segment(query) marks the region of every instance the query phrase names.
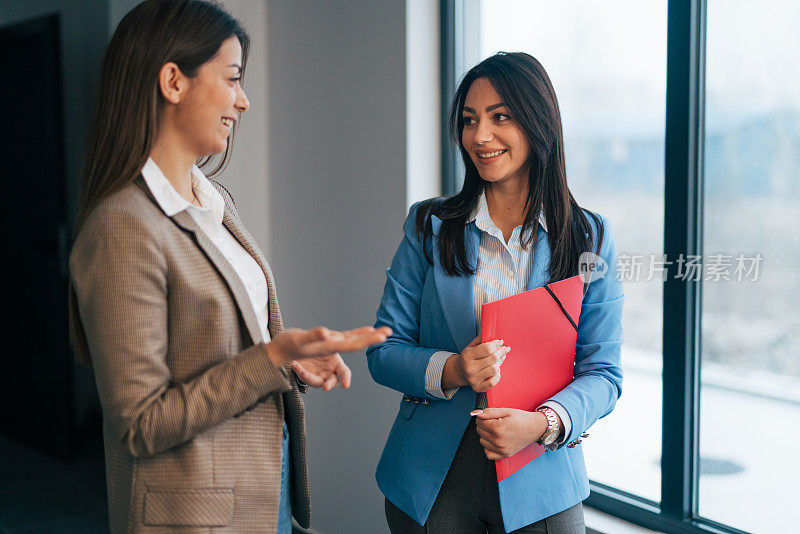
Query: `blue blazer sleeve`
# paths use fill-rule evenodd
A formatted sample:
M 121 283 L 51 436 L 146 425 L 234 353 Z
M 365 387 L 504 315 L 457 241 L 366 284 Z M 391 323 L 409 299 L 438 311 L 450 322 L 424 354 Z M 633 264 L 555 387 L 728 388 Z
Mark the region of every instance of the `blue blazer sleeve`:
M 419 342 L 421 300 L 425 282 L 431 266 L 424 254 L 421 242 L 415 230 L 416 213 L 420 203 L 416 203 L 411 208 L 404 224 L 404 236 L 387 271 L 387 278 L 377 315 L 376 327 L 389 325 L 394 333 L 384 343 L 367 349 L 368 366 L 373 379 L 380 384 L 415 397 L 438 400 L 425 391 L 425 374 L 431 356 L 441 349 L 420 347 Z
M 562 444 L 568 444 L 577 438 L 597 420 L 612 411 L 622 391 L 622 371 L 620 361 L 622 341 L 622 313 L 624 298 L 621 280 L 616 280 L 617 251 L 609 222 L 603 217 L 604 237 L 599 256 L 606 262 L 607 268 L 604 277 L 591 282 L 583 300 L 579 322 L 575 360 L 574 378 L 570 384 L 550 399 L 563 405 L 571 418 L 572 428 Z

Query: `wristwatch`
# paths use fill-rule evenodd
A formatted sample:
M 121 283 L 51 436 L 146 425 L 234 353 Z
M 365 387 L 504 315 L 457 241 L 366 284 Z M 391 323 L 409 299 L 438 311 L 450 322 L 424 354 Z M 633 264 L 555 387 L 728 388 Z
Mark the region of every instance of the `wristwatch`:
M 547 420 L 548 426 L 538 443 L 546 448 L 546 450 L 554 450 L 559 446 L 555 442 L 559 436 L 562 430 L 559 419 L 555 411 L 548 407 L 543 407 L 536 410 L 545 416 Z

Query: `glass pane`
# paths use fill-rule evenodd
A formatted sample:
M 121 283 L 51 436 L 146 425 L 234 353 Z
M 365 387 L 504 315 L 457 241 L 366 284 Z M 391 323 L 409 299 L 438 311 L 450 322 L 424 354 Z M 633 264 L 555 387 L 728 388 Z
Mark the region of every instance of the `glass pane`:
M 800 86 L 800 4 L 791 0 L 709 0 L 707 16 L 704 266 L 703 297 L 699 502 L 701 515 L 747 531 L 776 534 L 796 531 L 796 486 L 800 473 L 800 357 L 800 316 L 797 312 L 800 284 L 796 269 L 800 261 L 800 101 L 796 87 Z
M 667 0 L 642 2 L 637 0 L 551 2 L 485 0 L 464 2 L 459 18 L 464 30 L 461 71 L 497 51 L 526 51 L 538 59 L 547 69 L 559 99 L 564 129 L 568 179 L 579 204 L 610 218 L 621 258 L 644 263 L 640 277 L 624 277 L 626 298 L 624 317 L 625 343 L 623 348 L 624 392 L 613 414 L 595 424 L 583 444 L 590 478 L 655 501 L 660 501 L 662 285 L 658 276 L 647 282 L 649 259 L 663 253 L 664 153 Z

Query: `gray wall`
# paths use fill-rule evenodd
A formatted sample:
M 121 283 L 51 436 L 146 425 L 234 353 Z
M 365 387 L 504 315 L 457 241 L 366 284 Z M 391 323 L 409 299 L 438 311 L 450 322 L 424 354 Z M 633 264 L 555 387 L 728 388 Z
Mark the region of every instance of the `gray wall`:
M 324 324 L 338 329 L 373 323 L 385 278 L 385 269 L 401 238 L 406 196 L 405 67 L 405 1 L 269 1 L 268 5 L 269 157 L 271 240 L 270 260 L 276 276 L 281 306 L 287 325 L 307 327 Z M 374 479 L 374 470 L 399 402 L 399 394 L 378 386 L 371 380 L 363 353 L 346 357 L 355 377 L 350 391 L 312 392 L 307 396 L 313 531 L 327 533 L 386 533 L 382 498 Z

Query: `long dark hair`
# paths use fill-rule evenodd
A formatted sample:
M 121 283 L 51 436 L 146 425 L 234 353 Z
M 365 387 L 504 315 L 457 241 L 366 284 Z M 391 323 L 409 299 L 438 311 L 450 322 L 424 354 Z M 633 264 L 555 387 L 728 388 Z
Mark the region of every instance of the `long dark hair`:
M 104 198 L 121 189 L 136 178 L 147 160 L 159 130 L 159 120 L 164 103 L 158 84 L 159 71 L 166 62 L 174 62 L 186 76 L 194 77 L 201 66 L 216 56 L 223 42 L 235 35 L 242 46 L 242 76 L 249 51 L 249 37 L 237 21 L 218 4 L 199 0 L 146 0 L 128 13 L 119 24 L 106 50 L 101 67 L 99 95 L 95 106 L 81 182 L 76 230 L 80 230 L 88 215 Z M 232 132 L 225 152 L 216 167 L 207 174 L 212 176 L 223 170 L 230 158 L 234 136 Z M 212 160 L 210 155 L 199 164 L 206 165 Z
M 521 234 L 524 247 L 534 246 L 537 232 L 533 231 L 543 208 L 551 253 L 549 268 L 550 282 L 559 280 L 578 274 L 580 254 L 591 250 L 595 234 L 586 214 L 576 202 L 567 185 L 562 128 L 557 98 L 545 69 L 533 56 L 521 52 L 500 52 L 484 60 L 466 73 L 458 86 L 450 111 L 450 134 L 458 145 L 466 170 L 462 190 L 453 196 L 427 200 L 418 207 L 415 230 L 423 239 L 423 248 L 429 262 L 428 244 L 432 235 L 431 214 L 442 220 L 438 243 L 438 252 L 441 264 L 449 275 L 458 276 L 474 273 L 475 267 L 469 264 L 465 242 L 465 226 L 486 185 L 461 141 L 464 125 L 463 110 L 467 93 L 476 79 L 487 78 L 529 141 L 529 169 L 526 215 Z M 604 227 L 598 215 L 587 211 L 597 227 L 597 252 L 602 242 Z

